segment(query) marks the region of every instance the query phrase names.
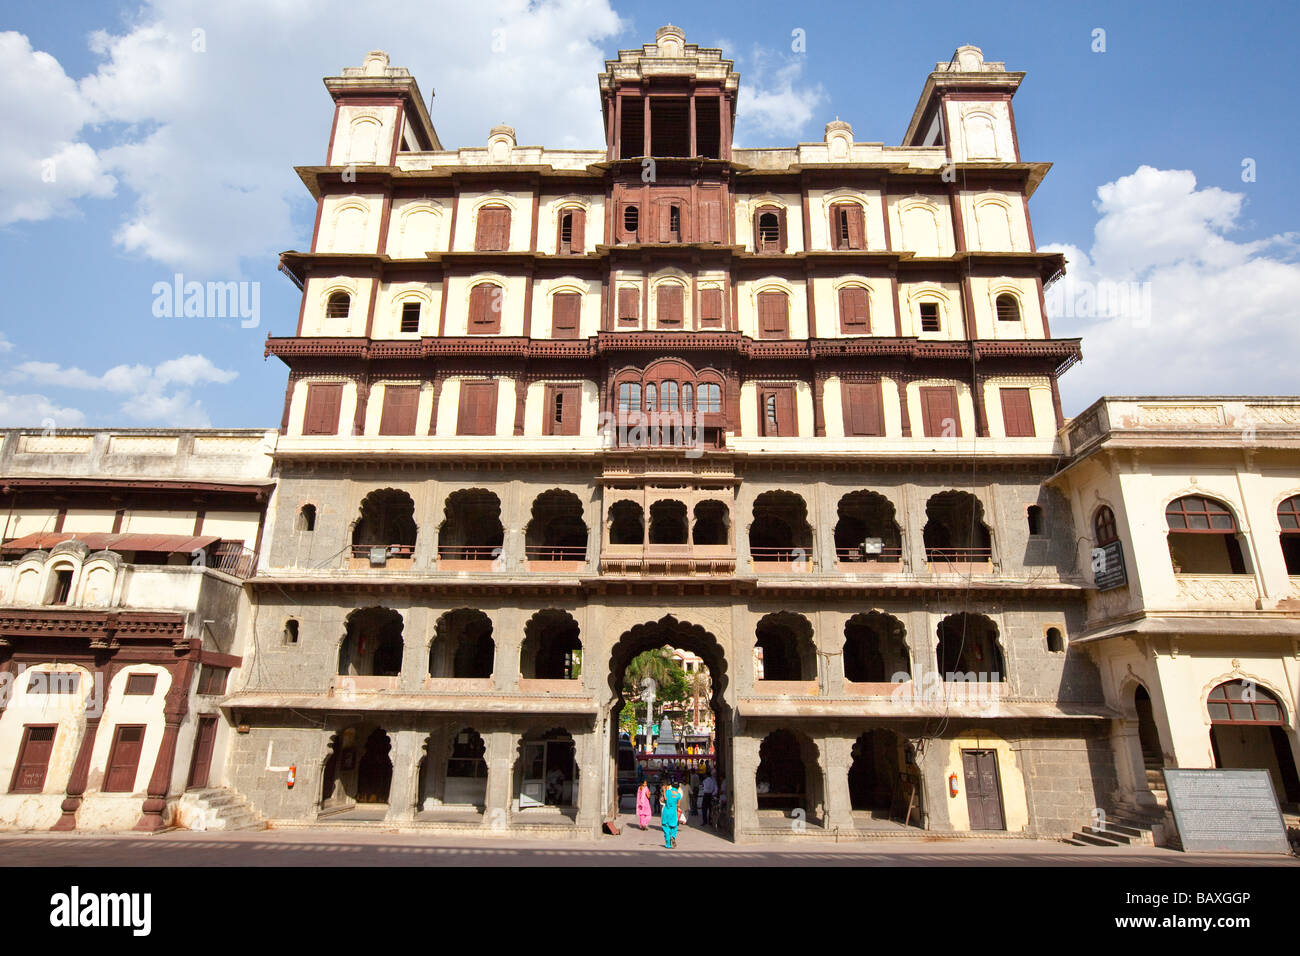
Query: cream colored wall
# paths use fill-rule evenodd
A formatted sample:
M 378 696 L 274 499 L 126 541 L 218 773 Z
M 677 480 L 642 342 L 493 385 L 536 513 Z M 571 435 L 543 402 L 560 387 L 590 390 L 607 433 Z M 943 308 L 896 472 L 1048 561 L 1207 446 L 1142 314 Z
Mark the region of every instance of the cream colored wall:
M 493 273 L 481 273 L 473 276 L 451 276 L 446 281 L 448 300 L 446 314 L 445 335 L 450 336 L 468 335 L 468 316 L 471 288 L 480 282 L 491 281 L 503 289 L 501 304 L 501 336 L 521 336 L 523 332 L 523 312 L 526 287 L 529 278 L 522 276 L 505 276 Z M 549 315 L 546 323 L 549 329 Z
M 327 195 L 323 200 L 317 244 L 313 252 L 362 253 L 376 253 L 378 249 L 383 201 L 382 194 Z
M 1005 277 L 994 278 L 971 277 L 971 293 L 976 337 L 984 339 L 1037 339 L 1046 337 L 1036 283 L 1033 279 Z M 996 298 L 1005 292 L 1016 296 L 1020 306 L 1020 320 L 1016 322 L 998 320 L 996 314 Z
M 371 334 L 374 339 L 416 340 L 423 336 L 437 335 L 441 301 L 442 283 L 402 282 L 398 283 L 382 283 L 376 298 L 375 314 Z M 419 330 L 415 332 L 400 332 L 403 306 L 406 301 L 418 301 L 421 305 Z
M 509 242 L 508 249 L 512 251 L 529 249 L 533 196 L 532 192 L 495 190 L 487 191 L 465 190 L 459 194 L 454 249 L 459 250 L 474 250 L 479 211 L 486 205 L 504 205 L 511 209 Z
M 342 383 L 344 387 L 342 392 L 338 435 L 351 435 L 356 410 L 357 390 L 355 381 L 336 376 L 323 376 L 315 378 L 298 380 L 294 385 L 290 407 L 289 425 L 286 433 L 293 435 L 302 435 L 307 397 L 308 385 L 315 384 Z
M 955 386 L 957 394 L 958 415 L 962 439 L 970 439 L 976 435 L 975 427 L 974 410 L 969 384 L 940 379 L 926 379 L 907 383 L 906 394 L 913 437 L 923 437 L 924 421 L 920 399 L 920 388 L 935 386 Z
M 956 831 L 970 831 L 970 825 L 962 751 L 966 749 L 994 750 L 997 755 L 998 774 L 1001 786 L 1004 822 L 1007 832 L 1022 832 L 1028 828 L 1029 816 L 1023 774 L 1016 754 L 1009 743 L 994 735 L 968 735 L 934 743 L 947 744 L 946 754 L 943 749 L 936 750 L 935 756 L 945 758 L 944 781 L 955 773 L 958 779 L 958 793 L 955 797 L 945 788 L 942 799 L 946 799 L 950 822 Z
M 814 431 L 812 390 L 806 382 L 800 381 L 791 382 L 787 379 L 765 379 L 760 382 L 748 381 L 742 384 L 740 391 L 740 435 L 768 440 L 767 436 L 762 436 L 759 426 L 758 389 L 771 384 L 795 384 L 795 402 L 797 425 L 797 437 L 811 437 Z M 783 441 L 788 440 L 783 437 L 773 441 Z
M 539 438 L 545 441 L 571 442 L 573 436 L 544 436 L 545 392 L 547 385 L 569 382 L 573 379 L 557 378 L 551 381 L 529 383 L 525 397 L 525 436 Z M 592 436 L 597 434 L 600 410 L 600 396 L 598 383 L 584 379 L 581 384 L 581 396 L 579 432 L 583 436 Z
M 8 538 L 19 537 L 38 532 L 52 531 L 57 518 L 57 508 L 15 508 L 5 514 L 4 527 L 4 537 Z
M 83 666 L 69 664 L 41 663 L 32 666 L 12 679 L 12 684 L 1 685 L 10 697 L 8 706 L 0 715 L 0 777 L 7 791 L 14 770 L 25 726 L 31 724 L 58 724 L 57 731 L 42 793 L 63 794 L 80 744 L 88 702 L 97 707 L 92 672 Z M 34 673 L 75 672 L 81 675 L 78 691 L 72 694 L 30 694 L 26 691 Z M 6 807 L 0 804 L 0 823 L 6 822 L 17 807 Z
M 482 380 L 477 378 L 452 377 L 445 380 L 439 402 L 437 432 L 439 436 L 456 436 L 460 393 L 460 385 L 463 380 Z M 515 385 L 513 378 L 498 378 L 496 435 L 513 435 L 516 402 Z
M 880 190 L 862 190 L 845 188 L 827 189 L 809 188 L 808 193 L 810 216 L 810 230 L 811 248 L 815 250 L 832 250 L 830 230 L 830 206 L 837 202 L 852 201 L 863 207 L 866 248 L 873 251 L 883 250 L 887 247 L 884 223 L 884 206 Z
M 1004 190 L 959 191 L 966 246 L 971 250 L 1002 252 L 1026 252 L 1031 250 L 1028 225 L 1023 198 L 1019 192 Z
M 894 250 L 914 252 L 918 257 L 949 257 L 955 254 L 955 246 L 951 212 L 946 196 L 925 194 L 921 195 L 890 195 L 888 202 L 892 246 Z
M 450 234 L 451 201 L 439 199 L 395 199 L 391 208 L 389 229 L 387 235 L 386 254 L 393 258 L 424 259 L 429 251 L 440 252 L 447 250 Z
M 899 300 L 901 335 L 930 340 L 959 340 L 963 338 L 962 331 L 963 304 L 960 284 L 951 282 L 899 283 Z M 940 305 L 940 332 L 922 332 L 918 303 L 932 299 Z
M 807 299 L 803 281 L 792 283 L 773 275 L 757 279 L 738 281 L 736 285 L 737 291 L 737 306 L 740 332 L 759 339 L 757 307 L 757 297 L 760 292 L 781 291 L 788 295 L 789 337 L 793 339 L 806 338 L 808 334 Z
M 310 277 L 304 287 L 305 304 L 302 319 L 302 336 L 324 336 L 335 337 L 364 336 L 372 279 L 342 276 L 330 277 Z M 328 300 L 334 292 L 346 292 L 351 298 L 348 316 L 344 318 L 325 319 Z
M 66 514 L 63 527 L 64 531 L 76 533 L 111 533 L 115 518 L 115 509 L 69 509 Z
M 579 338 L 594 335 L 600 330 L 601 280 L 582 279 L 573 275 L 536 281 L 532 303 L 533 313 L 531 327 L 531 338 L 554 337 L 553 322 L 553 296 L 558 293 L 579 293 L 583 296 L 580 307 Z
M 188 535 L 192 534 L 197 516 L 195 509 L 176 511 L 137 511 L 129 510 L 125 512 L 120 531 L 124 533 L 167 534 Z
M 736 193 L 734 202 L 736 243 L 744 245 L 750 252 L 756 248 L 753 217 L 755 210 L 761 206 L 773 206 L 785 209 L 787 233 L 785 250 L 786 254 L 804 251 L 803 232 L 802 193 L 774 193 L 748 194 Z
M 892 283 L 887 278 L 869 277 L 853 273 L 846 273 L 832 278 L 825 277 L 812 279 L 817 323 L 817 335 L 821 338 L 843 337 L 840 319 L 839 290 L 845 286 L 862 286 L 868 290 L 871 335 L 876 336 L 894 336 L 895 326 Z
M 1030 392 L 1030 402 L 1036 438 L 1053 434 L 1056 430 L 1055 413 L 1052 401 L 1050 380 L 1045 376 L 1001 376 L 987 379 L 984 386 L 984 404 L 990 436 L 1005 436 L 1005 423 L 1003 418 L 1000 388 L 1028 388 Z
M 205 514 L 203 529 L 203 535 L 217 535 L 226 540 L 242 540 L 247 548 L 252 548 L 256 542 L 260 516 L 255 512 L 213 511 Z
M 838 376 L 833 376 L 824 382 L 823 395 L 824 418 L 827 438 L 845 439 L 843 415 L 843 395 L 842 382 Z M 896 384 L 892 378 L 881 376 L 882 409 L 886 438 L 901 438 L 901 413 Z M 879 438 L 863 437 L 855 437 L 846 440 L 863 443 L 879 441 Z
M 962 100 L 949 100 L 944 104 L 952 159 L 957 162 L 975 161 L 990 162 L 1016 162 L 1015 144 L 1012 128 L 1009 103 L 1002 101 L 975 102 Z M 984 137 L 979 132 L 976 117 L 982 114 L 988 116 L 993 138 L 991 149 L 980 148 L 976 142 Z
M 351 164 L 362 165 L 387 165 L 391 156 L 397 121 L 397 106 L 339 106 L 336 111 L 335 129 L 333 148 L 329 158 L 329 165 L 339 166 Z M 377 122 L 365 123 L 367 119 Z

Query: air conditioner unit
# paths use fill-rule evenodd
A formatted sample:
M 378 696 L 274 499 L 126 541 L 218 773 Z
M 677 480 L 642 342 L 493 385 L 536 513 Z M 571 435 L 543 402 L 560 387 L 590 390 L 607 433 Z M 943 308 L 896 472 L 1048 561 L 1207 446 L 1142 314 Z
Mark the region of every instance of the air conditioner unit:
M 865 539 L 863 547 L 865 554 L 881 554 L 883 549 L 883 538 L 869 538 Z
M 372 567 L 386 565 L 388 550 L 384 545 L 380 547 L 373 547 L 369 549 L 369 562 Z

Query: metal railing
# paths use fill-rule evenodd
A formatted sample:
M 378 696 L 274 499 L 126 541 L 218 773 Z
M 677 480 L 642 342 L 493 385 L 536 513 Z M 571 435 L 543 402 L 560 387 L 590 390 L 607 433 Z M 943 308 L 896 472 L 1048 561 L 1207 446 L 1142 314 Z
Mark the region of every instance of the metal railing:
M 902 551 L 901 547 L 882 548 L 876 552 L 868 552 L 861 546 L 846 548 L 836 548 L 836 557 L 839 562 L 846 563 L 883 562 L 894 563 L 901 561 Z
M 351 557 L 364 559 L 369 557 L 372 550 L 382 548 L 386 550 L 386 558 L 411 558 L 414 551 L 414 545 L 373 543 L 375 544 L 351 544 Z
M 762 562 L 810 562 L 812 557 L 809 549 L 794 547 L 750 547 L 751 560 Z
M 501 556 L 503 546 L 498 545 L 440 545 L 438 549 L 438 558 L 446 560 L 464 560 L 491 561 Z
M 257 553 L 246 547 L 239 541 L 228 541 L 222 540 L 211 545 L 208 567 L 241 578 L 251 577 L 256 567 Z
M 932 563 L 971 563 L 992 562 L 992 552 L 990 547 L 970 548 L 934 548 L 926 547 L 926 561 Z
M 535 561 L 585 561 L 587 550 L 585 545 L 578 546 L 527 545 L 525 549 L 525 555 L 528 560 Z

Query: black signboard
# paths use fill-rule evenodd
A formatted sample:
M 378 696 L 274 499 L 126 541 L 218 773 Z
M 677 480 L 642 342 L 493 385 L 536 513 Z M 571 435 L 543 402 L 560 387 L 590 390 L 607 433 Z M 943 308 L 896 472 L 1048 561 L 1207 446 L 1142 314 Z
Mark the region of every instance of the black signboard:
M 1267 770 L 1166 769 L 1164 773 L 1170 802 L 1184 850 L 1192 851 L 1230 851 L 1272 853 L 1290 853 L 1287 837 L 1270 774 Z
M 1117 540 L 1095 548 L 1092 552 L 1092 566 L 1095 586 L 1102 591 L 1125 586 L 1127 582 L 1121 542 Z

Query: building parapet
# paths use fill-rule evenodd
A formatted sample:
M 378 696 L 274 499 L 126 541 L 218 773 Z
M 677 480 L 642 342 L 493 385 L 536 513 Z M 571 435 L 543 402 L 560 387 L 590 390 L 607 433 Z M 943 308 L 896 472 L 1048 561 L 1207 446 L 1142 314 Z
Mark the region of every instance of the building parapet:
M 1223 446 L 1228 443 L 1291 448 L 1300 447 L 1300 399 L 1293 397 L 1261 396 L 1173 396 L 1119 397 L 1105 396 L 1067 423 L 1063 431 L 1065 452 L 1073 458 L 1078 458 L 1102 446 L 1112 447 L 1135 446 L 1182 448 L 1198 446 Z

